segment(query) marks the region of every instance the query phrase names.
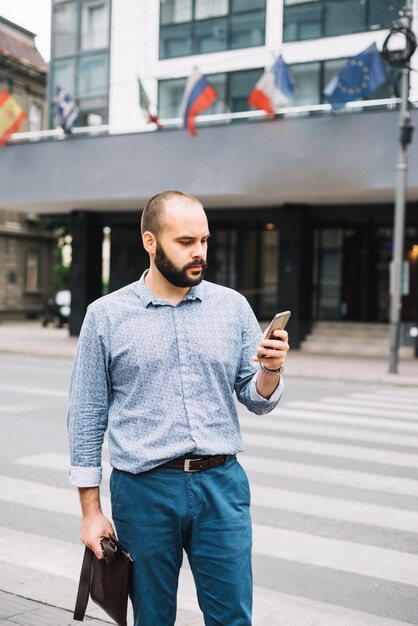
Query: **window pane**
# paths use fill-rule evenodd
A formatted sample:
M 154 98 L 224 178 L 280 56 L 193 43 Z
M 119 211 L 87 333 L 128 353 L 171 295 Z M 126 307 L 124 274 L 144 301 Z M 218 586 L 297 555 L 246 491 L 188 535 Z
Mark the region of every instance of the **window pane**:
M 220 19 L 210 20 L 195 23 L 195 49 L 196 53 L 206 53 L 221 50 L 225 50 L 227 47 L 227 22 L 225 17 Z
M 240 14 L 230 17 L 230 48 L 238 48 L 264 45 L 265 41 L 265 10 L 253 13 L 245 14 Z
M 95 126 L 105 124 L 107 123 L 107 110 L 102 110 L 94 111 L 94 112 L 86 110 L 80 110 L 80 118 L 79 125 L 80 127 L 91 126 Z
M 109 35 L 109 11 L 108 4 L 102 1 L 97 2 L 89 2 L 82 5 L 81 49 L 85 50 L 108 47 Z
M 256 9 L 265 9 L 266 4 L 266 0 L 231 0 L 231 13 L 236 13 L 246 11 L 250 11 Z
M 346 64 L 348 59 L 336 59 L 323 62 L 323 84 L 321 88 L 321 102 L 327 103 L 328 101 L 324 97 L 322 93 L 324 88 L 327 86 L 331 79 L 338 75 L 340 71 Z
M 162 59 L 190 55 L 192 52 L 191 25 L 189 24 L 180 24 L 178 25 L 160 27 L 160 58 Z
M 169 24 L 192 21 L 192 0 L 161 0 L 160 5 L 160 24 Z
M 369 0 L 369 27 L 374 26 L 380 26 L 386 28 L 390 27 L 393 21 L 397 19 L 399 10 L 403 7 L 405 3 L 404 0 L 391 0 L 383 3 L 382 0 Z
M 81 57 L 79 68 L 78 94 L 79 98 L 106 94 L 108 90 L 108 55 L 95 55 L 97 56 Z
M 52 97 L 55 97 L 57 86 L 61 87 L 73 97 L 75 96 L 75 60 L 73 59 L 57 61 L 53 64 L 52 75 Z
M 42 126 L 42 109 L 39 105 L 35 104 L 31 104 L 30 108 L 29 117 L 29 131 L 40 131 Z
M 324 35 L 329 36 L 345 34 L 366 30 L 366 3 L 358 0 L 325 0 L 325 30 Z
M 284 26 L 283 37 L 284 41 L 294 41 L 321 37 L 322 3 L 315 3 L 290 6 L 284 8 Z
M 77 4 L 73 2 L 57 6 L 54 9 L 53 18 L 54 22 L 53 33 L 53 52 L 56 57 L 75 54 L 77 45 Z
M 161 81 L 159 83 L 159 89 L 158 104 L 159 116 L 161 119 L 174 118 L 179 117 L 180 113 L 180 107 L 187 78 L 179 78 L 177 79 L 173 79 Z
M 195 0 L 195 16 L 194 16 L 196 20 L 209 18 L 212 17 L 223 16 L 228 14 L 228 0 Z
M 245 71 L 241 71 L 232 73 L 229 76 L 230 81 L 229 86 L 229 101 L 228 103 L 232 112 L 247 111 L 251 108 L 247 101 L 249 95 L 264 71 L 263 68 Z
M 296 64 L 291 66 L 296 84 L 296 88 L 293 98 L 294 102 L 294 106 L 299 106 L 313 104 L 318 104 L 321 102 L 320 85 L 320 62 L 314 63 Z

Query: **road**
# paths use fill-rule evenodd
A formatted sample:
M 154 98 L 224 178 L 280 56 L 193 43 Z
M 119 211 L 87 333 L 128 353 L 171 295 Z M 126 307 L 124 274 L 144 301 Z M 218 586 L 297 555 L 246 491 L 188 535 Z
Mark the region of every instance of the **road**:
M 239 458 L 251 477 L 254 532 L 255 626 L 396 626 L 418 623 L 418 389 L 384 388 L 289 379 L 281 405 L 267 417 L 252 416 L 241 406 L 239 410 L 247 451 Z M 0 589 L 66 608 L 72 607 L 83 549 L 78 539 L 79 511 L 76 491 L 68 483 L 68 457 L 66 435 L 66 394 L 70 372 L 70 361 L 0 355 Z M 198 610 L 190 573 L 185 566 L 180 580 L 178 626 L 203 626 Z M 104 506 L 108 506 L 107 484 L 103 486 Z

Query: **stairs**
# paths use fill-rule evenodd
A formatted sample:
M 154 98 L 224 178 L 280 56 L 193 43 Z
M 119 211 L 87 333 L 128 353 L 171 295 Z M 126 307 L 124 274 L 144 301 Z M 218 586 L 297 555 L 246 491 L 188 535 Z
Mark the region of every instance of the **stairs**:
M 389 325 L 376 323 L 337 322 L 321 321 L 313 322 L 312 331 L 301 344 L 300 349 L 303 353 L 380 358 L 389 358 Z M 413 348 L 404 346 L 399 349 L 399 357 L 403 359 L 415 358 Z

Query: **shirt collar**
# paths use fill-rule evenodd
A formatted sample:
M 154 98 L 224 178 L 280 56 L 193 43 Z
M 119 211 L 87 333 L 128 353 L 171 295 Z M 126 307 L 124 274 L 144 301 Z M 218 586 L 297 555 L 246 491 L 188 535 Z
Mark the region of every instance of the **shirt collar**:
M 137 294 L 145 308 L 152 304 L 155 306 L 167 305 L 172 306 L 165 301 L 157 297 L 145 284 L 145 278 L 149 270 L 147 269 L 142 275 L 136 284 L 136 290 Z M 197 300 L 202 301 L 204 287 L 203 282 L 198 285 L 193 286 L 185 296 L 181 302 L 188 300 Z

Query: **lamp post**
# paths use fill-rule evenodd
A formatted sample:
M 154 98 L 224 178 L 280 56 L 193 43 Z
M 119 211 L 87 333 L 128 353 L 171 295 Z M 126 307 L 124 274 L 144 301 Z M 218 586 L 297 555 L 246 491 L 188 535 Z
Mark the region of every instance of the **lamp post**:
M 383 55 L 390 64 L 401 69 L 401 100 L 399 124 L 400 133 L 399 138 L 398 160 L 396 166 L 396 185 L 394 219 L 392 270 L 391 276 L 390 327 L 390 354 L 389 373 L 398 373 L 398 354 L 400 343 L 402 297 L 402 285 L 405 218 L 407 171 L 408 169 L 407 152 L 408 146 L 411 142 L 414 128 L 411 121 L 408 104 L 410 81 L 410 66 L 409 62 L 416 48 L 416 38 L 411 29 L 412 21 L 412 0 L 406 0 L 406 4 L 402 11 L 400 20 L 390 31 L 383 45 Z M 399 37 L 404 36 L 405 45 L 403 49 L 390 50 L 391 40 Z

